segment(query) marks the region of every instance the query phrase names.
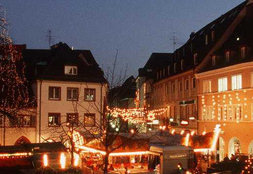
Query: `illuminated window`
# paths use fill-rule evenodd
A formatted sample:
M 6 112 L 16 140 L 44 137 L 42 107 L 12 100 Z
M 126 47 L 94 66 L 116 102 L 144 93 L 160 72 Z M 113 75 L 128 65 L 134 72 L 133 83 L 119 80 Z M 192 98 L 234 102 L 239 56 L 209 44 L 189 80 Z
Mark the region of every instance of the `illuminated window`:
M 219 78 L 218 81 L 218 92 L 227 91 L 227 77 L 222 77 L 224 78 Z
M 67 100 L 70 101 L 77 101 L 78 99 L 78 93 L 79 89 L 77 88 L 67 88 Z
M 87 113 L 85 114 L 84 115 L 84 126 L 91 127 L 95 126 L 95 114 L 93 113 Z
M 241 47 L 240 54 L 241 54 L 241 58 L 245 58 L 246 56 L 246 47 Z
M 35 121 L 33 116 L 29 115 L 18 115 L 17 118 L 16 123 L 18 127 L 31 127 L 35 126 Z
M 65 74 L 68 75 L 77 75 L 77 66 L 65 66 Z
M 241 89 L 242 87 L 242 75 L 240 74 L 236 75 L 233 75 L 232 78 L 232 90 Z
M 214 54 L 212 57 L 212 66 L 215 66 L 216 64 L 216 56 Z
M 198 54 L 196 52 L 194 55 L 194 65 L 197 65 L 198 61 Z
M 226 63 L 227 62 L 231 61 L 230 60 L 230 53 L 231 55 L 230 51 L 226 51 L 225 54 Z
M 52 100 L 60 100 L 61 98 L 61 88 L 59 87 L 49 87 L 49 99 Z
M 78 124 L 78 113 L 67 113 L 67 123 L 71 125 L 70 126 L 74 125 L 72 126 L 77 126 Z
M 203 93 L 210 93 L 211 91 L 211 80 L 204 80 L 203 83 Z
M 49 127 L 54 126 L 60 126 L 60 113 L 49 113 L 48 116 L 48 125 Z
M 85 88 L 84 93 L 84 100 L 87 101 L 95 101 L 95 89 L 87 88 Z

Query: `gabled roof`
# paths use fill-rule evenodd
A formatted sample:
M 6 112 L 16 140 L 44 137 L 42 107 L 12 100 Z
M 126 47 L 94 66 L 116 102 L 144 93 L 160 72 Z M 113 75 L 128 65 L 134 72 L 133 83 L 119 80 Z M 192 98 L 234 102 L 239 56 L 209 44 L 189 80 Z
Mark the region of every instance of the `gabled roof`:
M 23 52 L 23 56 L 27 66 L 27 71 L 28 79 L 32 80 L 39 79 L 61 81 L 76 81 L 87 82 L 106 83 L 103 72 L 95 60 L 90 50 L 73 50 L 66 44 L 61 42 L 52 46 L 50 50 L 36 49 L 25 49 Z M 78 75 L 68 75 L 64 74 L 64 68 L 66 65 L 77 66 L 78 70 Z

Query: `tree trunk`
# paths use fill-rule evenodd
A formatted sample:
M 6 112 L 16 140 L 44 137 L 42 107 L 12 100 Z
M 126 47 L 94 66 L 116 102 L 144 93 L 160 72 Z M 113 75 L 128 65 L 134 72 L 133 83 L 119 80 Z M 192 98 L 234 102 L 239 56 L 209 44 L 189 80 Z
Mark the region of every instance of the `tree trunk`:
M 108 172 L 108 168 L 109 160 L 108 162 L 109 155 L 110 154 L 106 153 L 104 161 L 104 174 L 107 174 Z

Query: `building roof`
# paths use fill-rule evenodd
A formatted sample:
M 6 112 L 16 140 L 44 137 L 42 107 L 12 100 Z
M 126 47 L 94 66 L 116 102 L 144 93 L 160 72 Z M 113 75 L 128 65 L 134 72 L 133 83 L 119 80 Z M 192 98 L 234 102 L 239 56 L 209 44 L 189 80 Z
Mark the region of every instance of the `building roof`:
M 52 46 L 51 49 L 27 49 L 23 50 L 23 57 L 26 63 L 27 75 L 28 79 L 31 80 L 41 79 L 43 80 L 66 81 L 90 82 L 101 83 L 107 83 L 103 72 L 95 60 L 90 50 L 73 50 L 66 44 L 61 42 Z M 73 66 L 77 66 L 78 70 L 78 75 L 66 75 L 64 72 L 64 68 L 66 65 Z
M 223 36 L 227 29 L 233 22 L 237 17 L 242 10 L 246 5 L 248 1 L 245 1 L 234 8 L 208 24 L 196 32 L 192 32 L 187 42 L 182 46 L 173 52 L 171 56 L 170 61 L 168 59 L 168 65 L 164 64 L 164 66 L 159 69 L 157 69 L 157 73 L 163 70 L 165 66 L 170 66 L 169 72 L 164 73 L 166 74 L 156 80 L 158 81 L 171 76 L 187 71 L 191 69 L 195 69 L 203 60 L 210 51 L 217 43 L 222 36 Z M 194 55 L 197 58 L 194 62 Z
M 252 50 L 253 46 L 253 5 L 252 3 L 245 6 L 244 7 L 240 12 L 240 13 L 237 18 L 233 21 L 234 24 L 230 26 L 231 27 L 227 29 L 226 34 L 223 38 L 220 38 L 220 40 L 221 44 L 217 45 L 214 49 L 210 51 L 208 55 L 205 57 L 205 61 L 203 61 L 202 65 L 201 63 L 197 70 L 198 73 L 215 69 L 225 67 L 250 61 L 253 61 L 253 54 Z M 243 46 L 246 50 L 245 54 L 245 58 L 241 56 L 241 48 L 243 48 Z M 226 60 L 226 55 L 225 57 L 226 52 L 229 52 L 230 56 L 229 61 Z M 215 64 L 212 65 L 212 56 L 215 56 Z
M 160 67 L 164 67 L 164 65 L 169 65 L 172 60 L 172 53 L 152 53 L 146 64 L 145 63 L 144 67 L 139 69 L 139 76 L 142 77 L 142 76 L 149 77 L 154 77 L 156 70 L 160 68 Z

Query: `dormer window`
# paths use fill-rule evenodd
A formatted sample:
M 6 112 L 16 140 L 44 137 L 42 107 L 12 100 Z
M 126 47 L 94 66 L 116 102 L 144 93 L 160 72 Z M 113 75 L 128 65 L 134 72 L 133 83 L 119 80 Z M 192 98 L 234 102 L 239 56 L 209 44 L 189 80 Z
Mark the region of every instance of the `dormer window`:
M 215 39 L 215 31 L 212 31 L 211 34 L 211 38 L 213 42 Z
M 215 66 L 216 64 L 216 56 L 214 54 L 212 57 L 212 66 Z
M 205 45 L 208 45 L 208 35 L 206 33 L 205 38 Z
M 176 68 L 177 64 L 175 62 L 174 64 L 174 73 L 176 73 Z
M 241 47 L 240 52 L 241 58 L 245 58 L 246 56 L 246 47 L 244 46 L 245 47 Z
M 185 69 L 184 68 L 184 59 L 182 59 L 181 62 L 181 70 Z
M 170 75 L 170 67 L 169 65 L 167 71 L 168 69 L 168 75 Z
M 230 51 L 226 51 L 225 54 L 226 62 L 229 62 L 230 60 L 230 53 L 231 55 Z
M 77 75 L 77 66 L 65 66 L 65 75 Z
M 197 65 L 198 62 L 197 57 L 198 59 L 198 54 L 196 53 L 193 55 L 194 59 L 194 65 Z

